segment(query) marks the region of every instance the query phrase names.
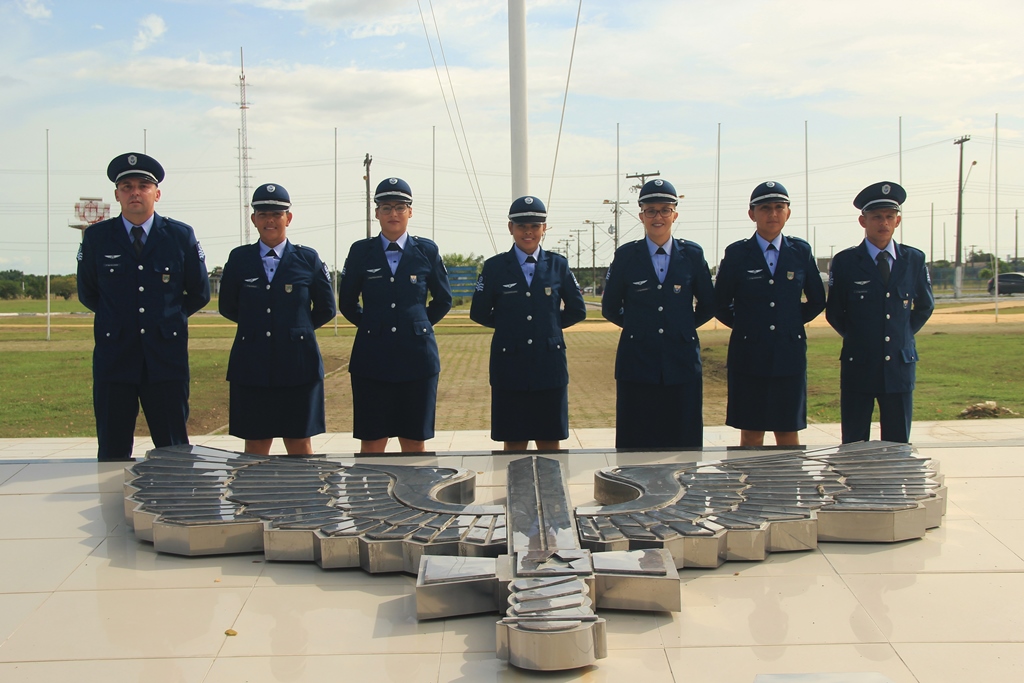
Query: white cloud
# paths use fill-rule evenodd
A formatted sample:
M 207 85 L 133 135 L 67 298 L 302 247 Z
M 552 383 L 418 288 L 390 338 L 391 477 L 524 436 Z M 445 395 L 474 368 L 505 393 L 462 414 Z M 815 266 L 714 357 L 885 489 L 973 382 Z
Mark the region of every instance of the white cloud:
M 44 5 L 41 0 L 21 0 L 19 6 L 25 14 L 34 19 L 47 19 L 51 18 L 52 14 L 51 10 Z
M 139 31 L 133 43 L 133 50 L 140 51 L 145 49 L 163 35 L 166 31 L 166 23 L 160 15 L 150 14 L 139 21 Z

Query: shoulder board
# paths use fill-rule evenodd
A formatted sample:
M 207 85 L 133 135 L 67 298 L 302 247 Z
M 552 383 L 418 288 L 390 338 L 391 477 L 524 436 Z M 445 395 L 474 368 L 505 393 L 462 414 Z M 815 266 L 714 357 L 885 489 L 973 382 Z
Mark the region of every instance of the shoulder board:
M 793 242 L 809 246 L 809 242 L 806 240 L 797 236 L 790 235 L 786 235 L 786 238 Z

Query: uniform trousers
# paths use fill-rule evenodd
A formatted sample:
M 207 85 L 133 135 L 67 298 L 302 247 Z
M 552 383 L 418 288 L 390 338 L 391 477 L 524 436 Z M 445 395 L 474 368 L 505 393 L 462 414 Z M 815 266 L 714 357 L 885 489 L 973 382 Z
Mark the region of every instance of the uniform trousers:
M 908 392 L 874 394 L 841 389 L 841 415 L 842 443 L 850 443 L 870 440 L 871 417 L 876 399 L 878 403 L 881 432 L 881 440 L 899 443 L 908 443 L 912 419 L 913 401 L 913 392 Z
M 698 377 L 686 384 L 673 385 L 651 384 L 621 380 L 616 381 L 616 448 L 672 448 L 703 449 L 702 378 Z
M 186 425 L 189 413 L 189 379 L 160 382 L 146 382 L 139 384 L 95 381 L 93 389 L 98 445 L 98 461 L 117 461 L 130 459 L 132 455 L 135 428 L 140 402 L 155 446 L 160 447 L 189 443 Z
M 356 439 L 370 441 L 391 437 L 398 437 L 413 440 L 424 441 L 434 437 L 435 416 L 438 375 L 406 382 L 390 382 L 354 375 L 351 376 L 353 396 L 353 435 Z

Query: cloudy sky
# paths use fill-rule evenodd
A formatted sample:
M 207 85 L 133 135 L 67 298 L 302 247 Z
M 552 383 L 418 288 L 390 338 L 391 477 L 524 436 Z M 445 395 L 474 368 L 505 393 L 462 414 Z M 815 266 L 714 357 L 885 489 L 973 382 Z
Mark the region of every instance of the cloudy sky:
M 416 200 L 410 231 L 436 239 L 443 252 L 492 254 L 511 245 L 505 225 L 510 195 L 507 3 L 502 0 L 162 0 L 151 1 L 0 0 L 0 25 L 7 27 L 0 49 L 0 213 L 4 240 L 0 269 L 46 272 L 47 129 L 49 137 L 51 270 L 72 273 L 79 233 L 67 227 L 79 196 L 114 198 L 104 168 L 119 152 L 147 150 L 168 169 L 158 212 L 193 224 L 213 267 L 246 237 L 240 224 L 238 154 L 239 50 L 245 48 L 251 187 L 271 181 L 289 188 L 295 207 L 290 239 L 315 247 L 329 264 L 335 259 L 335 205 L 339 261 L 365 230 L 363 157 L 372 155 L 371 183 L 396 174 L 411 182 Z M 607 264 L 612 254 L 610 199 L 622 198 L 622 240 L 641 237 L 630 174 L 660 171 L 683 195 L 676 235 L 702 243 L 712 264 L 729 243 L 753 233 L 745 205 L 755 184 L 771 178 L 786 184 L 794 202 L 788 233 L 811 238 L 820 256 L 853 244 L 863 237 L 850 201 L 863 186 L 879 180 L 902 181 L 908 191 L 903 240 L 930 251 L 933 204 L 935 258 L 952 257 L 959 153 L 952 140 L 966 133 L 965 166 L 976 160 L 965 191 L 964 245 L 991 251 L 997 222 L 1001 255 L 1014 250 L 1014 212 L 1024 204 L 1024 65 L 1019 50 L 1024 4 L 1013 0 L 823 2 L 819 0 L 583 0 L 561 140 L 556 146 L 579 0 L 527 1 L 530 191 L 549 203 L 548 248 L 567 248 L 586 267 L 591 263 L 592 221 L 598 222 L 596 263 Z M 716 146 L 721 125 L 720 188 L 716 221 Z M 999 114 L 998 187 L 996 183 L 995 114 Z M 809 174 L 805 180 L 805 120 Z M 616 177 L 616 124 L 620 173 Z

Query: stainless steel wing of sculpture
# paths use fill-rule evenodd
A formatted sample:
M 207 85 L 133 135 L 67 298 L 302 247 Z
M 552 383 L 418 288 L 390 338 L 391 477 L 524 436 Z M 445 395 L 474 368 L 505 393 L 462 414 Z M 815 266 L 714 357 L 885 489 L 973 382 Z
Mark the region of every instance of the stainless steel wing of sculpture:
M 605 624 L 598 609 L 679 611 L 678 568 L 715 567 L 728 560 L 762 561 L 769 553 L 815 549 L 818 541 L 889 542 L 918 538 L 941 523 L 947 498 L 937 463 L 917 456 L 909 445 L 872 442 L 809 451 L 775 451 L 711 462 L 677 462 L 605 468 L 595 472 L 594 506 L 572 508 L 561 462 L 551 458 L 527 455 L 508 465 L 506 505 L 474 505 L 476 473 L 459 468 L 377 464 L 369 459 L 348 465 L 331 459 L 262 457 L 195 446 L 160 448 L 125 470 L 125 516 L 137 535 L 161 552 L 188 556 L 262 551 L 268 560 L 317 562 L 323 568 L 359 567 L 369 572 L 415 573 L 417 614 L 421 620 L 498 611 L 497 656 L 520 668 L 558 671 L 591 665 L 606 655 Z M 663 461 L 670 453 L 651 454 Z

